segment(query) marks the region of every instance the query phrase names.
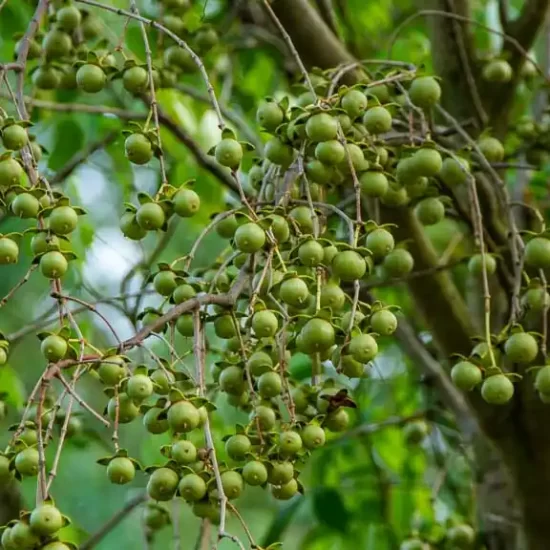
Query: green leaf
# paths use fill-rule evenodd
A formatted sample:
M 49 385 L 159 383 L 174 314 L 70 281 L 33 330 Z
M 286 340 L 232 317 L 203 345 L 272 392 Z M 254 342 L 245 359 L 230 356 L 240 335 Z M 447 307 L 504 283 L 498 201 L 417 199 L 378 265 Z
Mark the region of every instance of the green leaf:
M 85 137 L 81 125 L 77 122 L 73 116 L 67 116 L 55 121 L 53 143 L 51 147 L 51 152 L 49 158 L 48 167 L 55 171 L 59 170 L 64 164 L 68 162 L 73 155 L 81 150 L 84 146 L 84 141 Z
M 342 498 L 340 492 L 333 488 L 326 488 L 322 487 L 315 490 L 313 497 L 313 509 L 318 521 L 323 525 L 332 529 L 345 532 L 347 528 L 349 515 Z
M 24 385 L 14 369 L 9 365 L 7 364 L 0 367 L 0 387 L 6 395 L 5 399 L 6 403 L 18 409 L 22 407 L 26 398 Z

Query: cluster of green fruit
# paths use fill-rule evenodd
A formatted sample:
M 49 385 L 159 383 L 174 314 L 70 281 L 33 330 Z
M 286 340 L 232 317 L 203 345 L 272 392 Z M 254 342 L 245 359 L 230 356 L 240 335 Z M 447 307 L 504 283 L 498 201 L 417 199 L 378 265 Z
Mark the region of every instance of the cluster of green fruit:
M 400 546 L 400 550 L 429 550 L 434 547 L 452 550 L 473 550 L 476 546 L 476 533 L 472 526 L 466 523 L 461 523 L 455 520 L 448 521 L 445 531 L 437 529 L 435 535 L 427 537 L 422 537 L 418 533 L 403 541 Z
M 22 550 L 34 548 L 41 548 L 41 550 L 73 550 L 77 548 L 75 544 L 66 542 L 61 542 L 58 538 L 59 531 L 69 524 L 68 518 L 61 513 L 50 499 L 39 505 L 30 512 L 22 512 L 18 520 L 13 520 L 1 529 L 1 535 L 0 542 L 4 550 Z

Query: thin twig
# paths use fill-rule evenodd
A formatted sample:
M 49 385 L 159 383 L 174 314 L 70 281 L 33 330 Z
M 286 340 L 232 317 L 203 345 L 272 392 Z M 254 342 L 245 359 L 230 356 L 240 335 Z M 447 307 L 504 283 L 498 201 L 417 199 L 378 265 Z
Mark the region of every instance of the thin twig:
M 29 269 L 25 275 L 8 293 L 5 297 L 0 300 L 0 308 L 7 304 L 7 303 L 14 295 L 29 279 L 32 273 L 38 266 L 37 264 L 33 264 Z

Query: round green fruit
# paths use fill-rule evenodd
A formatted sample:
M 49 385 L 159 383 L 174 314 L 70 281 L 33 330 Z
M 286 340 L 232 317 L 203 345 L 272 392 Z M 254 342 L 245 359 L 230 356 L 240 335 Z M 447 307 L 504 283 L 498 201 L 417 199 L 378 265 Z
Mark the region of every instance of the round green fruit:
M 393 334 L 397 328 L 397 319 L 395 315 L 390 311 L 385 309 L 373 313 L 370 319 L 370 325 L 372 330 L 377 333 L 383 336 L 387 336 Z
M 181 217 L 192 217 L 197 213 L 200 207 L 200 197 L 194 190 L 186 188 L 182 188 L 173 196 L 174 209 L 175 213 Z
M 255 424 L 258 424 L 261 430 L 268 431 L 272 430 L 275 427 L 277 418 L 275 411 L 272 408 L 265 405 L 258 405 L 255 409 L 251 415 L 251 419 L 255 421 Z
M 105 86 L 107 79 L 106 75 L 102 68 L 93 64 L 84 64 L 76 71 L 76 83 L 79 89 L 87 93 L 99 93 Z
M 153 147 L 150 139 L 145 135 L 141 133 L 133 133 L 128 136 L 125 141 L 125 153 L 128 160 L 132 163 L 138 165 L 143 165 L 148 163 L 153 158 L 154 154 Z
M 363 118 L 363 123 L 368 132 L 376 135 L 386 133 L 390 131 L 392 127 L 392 117 L 389 111 L 384 107 L 380 106 L 376 106 L 369 109 L 365 114 Z
M 221 476 L 223 491 L 226 497 L 230 500 L 236 499 L 241 495 L 244 488 L 244 483 L 241 474 L 236 471 L 229 470 L 222 473 Z
M 181 480 L 178 486 L 178 490 L 181 496 L 188 502 L 196 502 L 202 500 L 205 496 L 207 492 L 207 487 L 206 483 L 202 477 L 196 474 L 186 474 Z
M 227 453 L 230 458 L 237 461 L 241 461 L 245 459 L 247 454 L 251 452 L 252 446 L 250 439 L 246 435 L 242 434 L 237 434 L 232 436 L 227 440 L 225 444 L 225 448 Z
M 109 463 L 107 467 L 107 475 L 110 481 L 115 484 L 121 485 L 129 483 L 134 479 L 136 470 L 133 461 L 126 457 L 114 457 Z
M 503 374 L 497 374 L 485 379 L 481 388 L 481 393 L 484 400 L 488 403 L 494 405 L 503 405 L 507 403 L 512 399 L 514 392 L 514 384 Z
M 41 345 L 41 351 L 45 358 L 50 362 L 56 362 L 64 358 L 66 354 L 68 349 L 68 345 L 67 341 L 63 338 L 55 334 L 51 334 L 42 340 Z
M 342 96 L 340 102 L 341 106 L 346 112 L 351 119 L 355 119 L 364 114 L 367 107 L 367 98 L 364 93 L 356 89 L 351 89 Z
M 441 155 L 437 150 L 429 147 L 424 147 L 415 152 L 415 153 L 410 159 L 410 168 L 414 174 L 420 177 L 433 177 L 441 171 L 443 162 Z
M 169 428 L 168 422 L 164 414 L 163 409 L 154 407 L 150 409 L 144 414 L 143 419 L 143 424 L 148 432 L 154 435 L 158 435 L 167 432 Z M 163 414 L 164 418 L 158 418 Z
M 505 60 L 497 59 L 488 63 L 483 67 L 482 74 L 483 78 L 488 81 L 494 83 L 506 83 L 511 81 L 513 74 L 512 66 Z
M 428 433 L 428 427 L 427 423 L 423 420 L 414 420 L 406 424 L 404 428 L 403 433 L 406 443 L 410 445 L 418 445 L 424 440 Z
M 244 480 L 248 485 L 253 486 L 259 486 L 263 485 L 267 482 L 268 476 L 268 471 L 265 465 L 261 462 L 256 460 L 251 461 L 247 462 L 243 469 L 242 474 Z
M 256 115 L 256 119 L 259 124 L 268 131 L 272 132 L 284 121 L 284 111 L 279 105 L 279 104 L 272 100 L 267 100 L 262 102 L 258 108 Z
M 472 550 L 476 536 L 474 529 L 469 524 L 458 524 L 449 529 L 446 534 L 446 538 L 455 550 Z
M 437 197 L 429 197 L 422 200 L 415 206 L 415 214 L 422 225 L 427 226 L 434 225 L 442 221 L 445 215 L 445 208 L 442 202 Z
M 143 401 L 153 394 L 153 383 L 147 375 L 143 374 L 135 374 L 127 380 L 126 392 L 129 397 L 135 401 Z
M 172 469 L 163 467 L 157 469 L 152 473 L 147 485 L 147 492 L 150 498 L 157 501 L 168 501 L 173 498 L 177 489 L 179 481 L 179 475 Z
M 141 205 L 136 214 L 136 220 L 140 227 L 148 231 L 152 231 L 161 229 L 165 223 L 166 217 L 163 208 L 158 203 L 150 202 Z
M 439 102 L 441 95 L 441 87 L 436 79 L 432 77 L 419 77 L 414 80 L 409 90 L 409 97 L 412 103 L 417 106 L 424 109 L 429 109 Z
M 176 274 L 171 271 L 159 271 L 155 276 L 153 280 L 153 285 L 156 291 L 162 296 L 170 296 L 174 292 L 177 287 Z
M 490 163 L 497 163 L 502 161 L 505 153 L 504 148 L 501 142 L 497 139 L 493 137 L 484 137 L 479 140 L 478 145 L 481 152 Z
M 129 423 L 139 416 L 140 410 L 138 406 L 134 402 L 126 393 L 120 393 L 118 396 L 118 419 L 119 423 L 124 424 Z M 114 422 L 117 414 L 117 399 L 114 397 L 109 400 L 107 409 L 108 415 Z
M 135 66 L 125 70 L 122 75 L 123 86 L 128 92 L 136 94 L 147 91 L 149 84 L 149 76 L 146 68 Z
M 174 443 L 171 447 L 171 458 L 179 464 L 185 465 L 189 465 L 195 463 L 197 459 L 197 449 L 195 445 L 190 441 L 185 440 L 181 440 Z
M 318 113 L 313 115 L 307 120 L 305 129 L 308 138 L 314 142 L 322 142 L 336 139 L 338 130 L 338 122 L 336 118 L 326 113 Z
M 57 279 L 63 277 L 68 268 L 68 262 L 61 252 L 55 251 L 50 251 L 41 256 L 39 264 L 41 272 L 44 276 L 50 279 Z
M 299 206 L 294 208 L 290 211 L 289 216 L 294 223 L 295 223 L 302 234 L 309 234 L 313 233 L 313 229 L 314 227 L 312 214 L 310 209 L 306 206 Z
M 341 281 L 350 282 L 362 278 L 365 274 L 367 270 L 367 265 L 365 259 L 358 253 L 352 250 L 345 250 L 336 254 L 333 259 L 331 265 L 332 271 Z
M 17 160 L 12 157 L 8 157 L 0 161 L 0 187 L 7 187 L 19 184 L 20 180 L 23 175 L 24 171 L 21 165 Z
M 443 161 L 439 176 L 448 187 L 452 188 L 465 183 L 470 175 L 470 166 L 468 160 L 458 157 L 454 158 L 448 157 Z
M 0 237 L 0 265 L 4 265 L 13 264 L 18 261 L 19 253 L 19 248 L 17 244 L 12 239 L 5 237 Z
M 538 347 L 537 340 L 530 334 L 526 332 L 520 332 L 512 335 L 507 339 L 504 346 L 504 350 L 507 358 L 514 363 L 526 365 L 532 362 L 536 357 L 538 353 Z
M 55 28 L 51 28 L 44 37 L 42 43 L 42 48 L 47 59 L 59 59 L 68 56 L 71 52 L 73 46 L 71 38 L 69 34 L 61 30 Z
M 296 480 L 292 479 L 287 483 L 283 485 L 277 486 L 272 487 L 272 493 L 274 497 L 278 500 L 288 500 L 294 496 L 298 491 L 298 484 Z
M 200 414 L 195 406 L 190 401 L 178 401 L 173 403 L 168 410 L 168 424 L 173 431 L 177 433 L 187 433 L 198 427 L 200 423 Z
M 541 269 L 548 269 L 550 266 L 550 239 L 542 237 L 535 237 L 526 244 L 524 254 L 524 259 L 526 264 L 531 267 Z
M 76 6 L 72 5 L 66 5 L 58 9 L 56 13 L 56 20 L 58 24 L 63 30 L 67 32 L 71 32 L 75 30 L 80 24 L 82 19 L 82 15 L 80 11 Z
M 345 157 L 346 151 L 343 145 L 337 140 L 329 140 L 327 141 L 319 142 L 315 149 L 315 156 L 318 161 L 322 163 L 322 168 L 318 168 L 317 173 L 314 173 L 314 181 L 318 181 L 320 183 L 327 183 L 330 179 L 331 174 L 327 169 L 328 166 L 335 166 L 345 161 Z M 320 177 L 318 174 L 319 170 L 324 170 L 324 172 Z
M 384 258 L 383 265 L 386 274 L 391 277 L 402 277 L 408 274 L 413 270 L 414 264 L 414 260 L 410 252 L 403 248 L 398 248 L 393 250 Z
M 369 334 L 361 334 L 351 338 L 348 349 L 350 354 L 352 355 L 355 360 L 361 363 L 367 363 L 375 358 L 378 352 L 378 346 L 376 340 Z
M 71 206 L 58 206 L 52 210 L 48 220 L 49 229 L 57 235 L 67 235 L 73 232 L 76 228 L 78 221 L 78 214 Z
M 118 356 L 112 356 L 110 357 L 105 357 L 103 361 L 99 366 L 97 371 L 100 379 L 103 383 L 109 386 L 115 386 L 127 375 L 126 361 L 122 358 Z
M 29 193 L 20 193 L 12 202 L 10 206 L 13 213 L 17 216 L 24 219 L 29 219 L 36 218 L 40 209 L 40 204 L 37 198 Z
M 252 318 L 252 327 L 257 337 L 262 338 L 267 338 L 275 335 L 278 329 L 278 318 L 271 310 L 263 310 L 255 313 Z
M 383 172 L 374 170 L 369 170 L 360 175 L 359 180 L 362 194 L 368 197 L 375 198 L 380 198 L 384 196 L 388 190 L 389 186 L 388 180 L 386 176 Z
M 53 505 L 44 503 L 36 507 L 31 513 L 29 520 L 29 524 L 33 532 L 41 536 L 45 537 L 54 535 L 57 532 L 63 527 L 64 523 L 63 517 L 59 510 Z
M 311 450 L 315 449 L 324 445 L 326 440 L 326 436 L 325 432 L 321 426 L 313 424 L 305 426 L 301 433 L 301 437 L 303 444 L 305 448 Z
M 215 159 L 222 165 L 234 169 L 238 168 L 243 157 L 243 150 L 241 144 L 233 138 L 224 138 L 219 142 L 215 148 Z
M 261 397 L 266 399 L 273 398 L 281 394 L 282 388 L 282 382 L 281 378 L 279 374 L 275 372 L 266 372 L 260 376 L 258 380 L 258 391 Z
M 294 158 L 294 150 L 292 146 L 284 142 L 276 136 L 266 143 L 264 153 L 266 158 L 275 165 L 287 167 L 291 164 Z
M 234 235 L 238 227 L 239 227 L 237 219 L 234 215 L 230 215 L 225 217 L 218 222 L 216 226 L 216 231 L 218 235 L 225 239 L 231 239 Z
M 147 231 L 140 226 L 137 222 L 136 215 L 132 212 L 125 212 L 121 218 L 120 223 L 120 227 L 122 232 L 124 236 L 132 240 L 138 241 L 143 239 L 146 235 Z
M 342 310 L 345 304 L 346 300 L 346 294 L 338 284 L 329 282 L 321 287 L 321 294 L 320 299 L 321 307 L 330 307 L 333 312 L 336 312 Z
M 381 260 L 386 256 L 394 249 L 395 243 L 393 236 L 389 231 L 383 228 L 377 228 L 369 233 L 366 238 L 365 245 L 372 252 L 374 260 Z
M 300 333 L 302 342 L 303 349 L 307 351 L 307 353 L 316 353 L 325 351 L 334 345 L 335 339 L 335 332 L 331 323 L 323 319 L 317 318 L 312 318 L 305 324 Z
M 482 372 L 479 367 L 468 361 L 460 361 L 459 363 L 455 364 L 451 370 L 451 378 L 454 384 L 460 389 L 464 391 L 472 391 L 482 380 Z
M 39 466 L 39 453 L 37 449 L 33 447 L 28 447 L 19 452 L 15 457 L 14 463 L 16 471 L 24 477 L 33 477 L 37 475 Z
M 292 277 L 284 280 L 281 284 L 279 290 L 279 295 L 281 299 L 285 304 L 298 308 L 302 308 L 306 306 L 308 302 L 310 294 L 307 284 L 301 279 L 297 277 Z
M 9 150 L 19 151 L 29 143 L 29 139 L 27 131 L 24 127 L 17 124 L 11 124 L 2 128 L 2 139 L 4 147 Z
M 477 277 L 482 277 L 484 271 L 489 275 L 495 274 L 497 265 L 496 260 L 493 256 L 489 254 L 485 254 L 485 261 L 482 254 L 474 254 L 470 259 L 468 263 L 468 269 L 469 273 Z M 484 260 L 486 265 L 484 267 Z
M 526 291 L 522 298 L 522 303 L 525 308 L 535 313 L 539 313 L 550 306 L 550 294 L 543 288 L 531 288 Z
M 291 462 L 284 461 L 282 462 L 272 462 L 269 470 L 268 479 L 269 483 L 276 485 L 283 485 L 289 482 L 293 479 L 294 475 L 294 468 Z
M 231 395 L 237 396 L 242 394 L 245 390 L 244 370 L 239 367 L 233 366 L 226 367 L 221 373 L 219 381 L 221 390 Z
M 238 227 L 234 236 L 236 248 L 242 252 L 251 254 L 257 252 L 265 245 L 266 239 L 265 231 L 257 224 L 252 222 L 248 222 Z
M 39 90 L 54 90 L 60 85 L 61 79 L 61 73 L 55 68 L 48 65 L 41 65 L 32 74 L 32 82 Z
M 349 414 L 346 409 L 340 408 L 335 411 L 328 413 L 325 419 L 324 425 L 329 431 L 337 433 L 345 431 L 348 427 L 350 423 L 350 419 Z
M 550 366 L 547 365 L 538 370 L 535 380 L 535 388 L 541 393 L 546 395 L 550 395 Z

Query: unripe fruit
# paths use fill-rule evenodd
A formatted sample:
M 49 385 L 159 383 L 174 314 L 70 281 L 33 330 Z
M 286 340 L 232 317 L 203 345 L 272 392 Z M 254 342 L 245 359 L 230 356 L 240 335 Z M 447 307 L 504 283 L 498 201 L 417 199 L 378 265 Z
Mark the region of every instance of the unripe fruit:
M 469 175 L 469 164 L 467 160 L 459 157 L 454 158 L 448 157 L 443 162 L 439 175 L 444 183 L 449 187 L 453 188 L 466 182 Z
M 40 542 L 38 535 L 32 531 L 31 527 L 27 521 L 19 520 L 11 528 L 10 533 L 9 542 L 15 550 L 19 550 L 31 548 L 35 548 Z
M 297 454 L 302 448 L 302 440 L 300 436 L 301 435 L 294 431 L 286 431 L 280 434 L 279 443 L 279 448 L 280 452 L 284 455 L 291 456 Z
M 301 262 L 304 266 L 313 267 L 320 265 L 323 260 L 324 256 L 324 250 L 322 245 L 318 241 L 314 240 L 310 240 L 305 242 L 301 245 L 298 250 L 298 256 Z
M 225 448 L 227 453 L 230 458 L 237 461 L 241 461 L 245 459 L 247 454 L 251 452 L 252 446 L 250 440 L 246 435 L 242 434 L 237 434 L 232 436 L 227 440 L 225 444 Z
M 200 207 L 200 197 L 193 189 L 182 188 L 173 196 L 174 210 L 176 214 L 182 217 L 192 217 L 197 213 Z
M 512 382 L 503 374 L 497 374 L 485 379 L 482 385 L 481 392 L 483 398 L 487 403 L 495 405 L 503 405 L 507 403 L 512 399 L 514 392 L 514 387 Z
M 522 304 L 530 311 L 535 313 L 542 312 L 544 308 L 550 306 L 550 294 L 543 288 L 531 288 L 523 295 L 522 300 Z
M 266 310 L 255 312 L 252 318 L 252 327 L 257 337 L 261 338 L 274 336 L 278 329 L 278 320 L 276 315 L 272 311 Z
M 253 222 L 249 222 L 238 227 L 235 233 L 235 246 L 242 252 L 251 254 L 259 251 L 264 246 L 266 239 L 266 235 L 264 230 L 260 226 Z
M 310 293 L 307 285 L 303 280 L 296 277 L 285 279 L 281 284 L 279 290 L 279 295 L 284 303 L 294 307 L 300 308 L 306 306 Z
M 132 212 L 125 212 L 121 218 L 120 222 L 120 226 L 121 230 L 125 237 L 137 241 L 143 239 L 147 234 L 146 230 L 141 227 L 137 222 L 136 215 Z
M 243 469 L 242 474 L 244 480 L 248 485 L 255 486 L 260 486 L 266 483 L 268 478 L 268 472 L 266 467 L 261 461 L 252 460 L 245 465 Z
M 74 231 L 78 222 L 78 215 L 74 209 L 69 206 L 60 206 L 53 209 L 48 219 L 48 224 L 51 231 L 57 235 L 67 235 Z
M 141 165 L 147 164 L 153 157 L 154 153 L 151 141 L 148 137 L 140 133 L 133 133 L 128 136 L 125 141 L 125 153 L 128 160 L 134 164 Z
M 243 156 L 243 150 L 241 144 L 233 138 L 224 138 L 219 142 L 215 148 L 215 159 L 222 165 L 234 169 L 238 168 Z
M 61 78 L 61 74 L 56 68 L 46 65 L 44 65 L 39 67 L 33 72 L 32 77 L 32 81 L 36 88 L 43 90 L 51 90 L 55 89 L 59 86 Z
M 373 359 L 378 354 L 378 346 L 376 340 L 369 334 L 361 334 L 351 338 L 348 349 L 353 358 L 361 363 L 367 363 Z
M 14 462 L 15 468 L 22 476 L 33 477 L 37 475 L 39 466 L 39 453 L 37 449 L 33 447 L 28 447 L 19 452 L 15 457 L 15 461 Z
M 259 377 L 258 382 L 258 389 L 260 396 L 266 399 L 273 398 L 281 394 L 282 388 L 282 382 L 281 378 L 279 374 L 275 372 L 266 372 Z
M 514 363 L 525 365 L 531 363 L 536 357 L 538 353 L 538 345 L 536 339 L 531 334 L 524 332 L 520 332 L 512 335 L 505 341 L 504 350 L 507 358 Z
M 291 164 L 294 158 L 294 150 L 292 146 L 284 142 L 276 136 L 266 143 L 264 152 L 265 156 L 269 161 L 278 166 L 287 167 Z
M 100 379 L 103 383 L 109 386 L 116 386 L 127 374 L 126 362 L 120 356 L 113 356 L 104 358 L 104 362 L 101 363 L 97 371 Z
M 274 101 L 264 101 L 259 105 L 256 115 L 256 121 L 268 131 L 273 131 L 283 122 L 284 116 L 284 110 Z
M 350 421 L 349 413 L 344 408 L 340 408 L 332 412 L 327 415 L 324 422 L 324 426 L 329 430 L 336 433 L 345 431 L 348 428 Z
M 221 390 L 231 395 L 240 395 L 244 392 L 245 388 L 244 372 L 240 367 L 234 366 L 227 367 L 221 372 L 219 382 Z
M 419 77 L 414 80 L 409 90 L 409 98 L 413 104 L 424 109 L 430 108 L 438 102 L 441 96 L 441 88 L 437 80 L 432 77 Z
M 275 427 L 276 421 L 276 415 L 275 411 L 271 408 L 267 406 L 263 405 L 258 405 L 251 416 L 255 423 L 255 424 L 259 424 L 261 430 L 267 431 L 271 430 Z
M 167 417 L 170 428 L 177 433 L 187 433 L 198 427 L 200 422 L 200 415 L 197 408 L 191 403 L 187 401 L 178 401 L 170 406 Z
M 321 287 L 321 294 L 320 299 L 321 307 L 330 307 L 334 313 L 335 312 L 340 311 L 344 307 L 346 300 L 346 294 L 338 284 L 332 283 L 328 283 Z
M 135 374 L 129 378 L 127 382 L 126 391 L 127 395 L 132 399 L 139 402 L 145 400 L 153 394 L 153 383 L 147 375 L 143 374 Z
M 207 485 L 203 478 L 196 474 L 186 474 L 181 480 L 178 486 L 179 493 L 187 502 L 196 502 L 202 500 L 205 496 L 207 492 Z
M 550 394 L 550 366 L 547 365 L 538 370 L 535 380 L 535 388 L 541 393 L 546 395 Z
M 162 228 L 166 220 L 166 217 L 164 211 L 158 203 L 149 202 L 141 205 L 136 214 L 136 221 L 142 228 L 148 231 L 154 231 Z
M 370 170 L 362 173 L 359 179 L 362 194 L 368 197 L 377 198 L 383 197 L 387 192 L 389 185 L 387 177 L 382 171 Z
M 143 419 L 143 424 L 146 430 L 150 433 L 154 435 L 158 435 L 166 432 L 169 428 L 168 422 L 166 418 L 158 418 L 164 413 L 163 409 L 157 408 L 151 408 L 144 414 Z
M 11 202 L 11 211 L 17 216 L 24 219 L 36 218 L 40 209 L 40 204 L 37 198 L 29 193 L 21 193 Z
M 83 91 L 89 93 L 97 93 L 104 89 L 107 78 L 105 73 L 101 67 L 91 64 L 84 64 L 76 71 L 76 85 Z
M 2 139 L 4 147 L 9 150 L 19 151 L 28 144 L 29 140 L 27 130 L 23 127 L 17 124 L 11 124 L 2 129 Z
M 508 82 L 512 79 L 513 73 L 512 67 L 510 65 L 506 60 L 498 59 L 491 61 L 485 65 L 482 71 L 482 75 L 485 80 L 495 83 L 504 83 Z
M 335 339 L 335 334 L 333 326 L 326 320 L 318 318 L 312 318 L 305 324 L 300 333 L 303 348 L 308 353 L 313 353 L 322 352 L 327 350 L 334 345 Z
M 56 13 L 56 20 L 58 24 L 64 31 L 71 32 L 73 31 L 80 25 L 82 17 L 80 10 L 75 6 L 71 5 L 67 5 L 60 8 Z
M 51 334 L 42 340 L 41 345 L 41 352 L 49 362 L 56 362 L 62 359 L 66 354 L 68 349 L 68 345 L 67 341 L 63 338 L 55 334 Z
M 337 119 L 327 113 L 318 113 L 313 115 L 307 120 L 305 129 L 308 138 L 314 142 L 321 142 L 336 139 L 338 128 L 338 123 Z
M 171 448 L 171 458 L 180 464 L 187 465 L 194 463 L 197 459 L 197 450 L 195 446 L 192 442 L 185 440 L 180 440 L 173 444 Z
M 493 163 L 497 163 L 502 161 L 505 153 L 504 148 L 501 142 L 497 139 L 493 137 L 484 137 L 478 141 L 478 146 L 482 153 L 486 158 L 488 162 Z
M 172 499 L 178 486 L 179 478 L 178 474 L 174 470 L 167 468 L 159 468 L 152 473 L 147 485 L 147 492 L 151 499 L 159 501 L 167 501 Z
M 39 264 L 41 272 L 45 277 L 52 279 L 62 278 L 68 268 L 68 263 L 63 254 L 57 251 L 50 251 L 41 256 Z
M 155 289 L 160 295 L 165 296 L 169 296 L 173 293 L 177 286 L 176 276 L 174 272 L 170 271 L 159 271 L 155 276 L 153 280 L 153 285 Z
M 50 504 L 43 504 L 36 507 L 31 513 L 29 520 L 29 524 L 33 532 L 44 537 L 53 535 L 63 527 L 64 522 L 63 517 L 59 510 L 54 506 Z
M 294 496 L 298 491 L 298 485 L 297 480 L 293 479 L 284 485 L 272 487 L 272 493 L 274 497 L 278 500 L 288 500 Z
M 20 163 L 15 159 L 11 157 L 0 160 L 0 187 L 7 187 L 19 184 L 20 180 L 23 175 L 24 171 Z
M 143 92 L 147 90 L 149 86 L 149 76 L 146 68 L 135 66 L 125 70 L 122 79 L 124 88 L 128 91 L 135 94 Z
M 548 269 L 550 266 L 550 239 L 542 237 L 535 237 L 528 242 L 525 247 L 524 256 L 525 263 L 530 267 L 542 269 Z
M 345 161 L 346 150 L 342 144 L 337 140 L 329 140 L 327 141 L 319 142 L 315 149 L 315 155 L 316 159 L 325 165 L 330 166 L 335 166 Z M 324 177 L 313 177 L 313 181 L 317 181 L 322 184 L 327 182 Z M 327 178 L 330 178 L 330 174 L 325 166 L 324 168 Z
M 419 176 L 429 177 L 434 176 L 440 172 L 443 162 L 440 153 L 435 149 L 427 147 L 424 147 L 415 152 L 415 153 L 410 159 L 410 167 L 413 173 Z
M 70 35 L 60 30 L 53 28 L 44 36 L 42 43 L 42 47 L 45 54 L 48 59 L 59 59 L 67 56 L 71 53 L 72 47 L 72 41 Z
M 482 373 L 480 368 L 468 361 L 461 361 L 453 366 L 451 370 L 451 378 L 454 384 L 460 389 L 464 391 L 470 391 L 482 381 Z
M 471 274 L 477 277 L 481 277 L 484 271 L 483 260 L 483 256 L 480 254 L 474 254 L 470 259 L 468 263 L 468 269 Z M 491 275 L 495 273 L 496 269 L 496 260 L 493 256 L 489 254 L 485 254 L 485 271 L 487 275 Z
M 347 251 L 338 252 L 334 257 L 331 264 L 331 267 L 334 274 L 343 281 L 350 282 L 362 278 L 365 274 L 367 270 L 367 264 L 363 257 L 358 253 L 352 250 L 345 250 Z
M 366 238 L 365 245 L 372 252 L 374 260 L 381 260 L 394 249 L 395 243 L 393 236 L 389 231 L 383 228 L 377 228 L 369 233 Z
M 398 248 L 393 250 L 384 258 L 383 265 L 386 274 L 391 277 L 402 277 L 411 272 L 414 266 L 414 260 L 411 254 L 405 248 Z
M 120 393 L 118 396 L 118 419 L 119 423 L 124 424 L 129 423 L 139 416 L 140 410 L 138 406 L 134 402 L 126 393 Z M 114 423 L 117 413 L 117 399 L 114 397 L 109 400 L 107 409 L 108 415 Z
M 425 226 L 434 225 L 442 221 L 445 215 L 445 208 L 442 202 L 437 197 L 430 197 L 420 201 L 415 208 L 415 213 L 421 224 Z
M 363 123 L 369 133 L 377 135 L 385 133 L 390 131 L 392 127 L 392 119 L 391 115 L 387 109 L 381 106 L 375 106 L 368 110 L 363 117 Z
M 428 426 L 424 420 L 415 420 L 406 424 L 403 431 L 404 437 L 407 444 L 412 445 L 417 445 L 421 443 L 428 434 Z
M 0 237 L 0 265 L 6 265 L 15 263 L 18 261 L 19 253 L 19 249 L 18 245 L 14 241 L 9 238 L 5 237 Z
M 446 538 L 453 547 L 457 550 L 472 550 L 476 538 L 474 529 L 469 524 L 460 524 L 452 527 L 446 532 Z
M 233 237 L 236 231 L 239 226 L 236 218 L 233 214 L 224 218 L 217 223 L 216 227 L 216 231 L 222 238 L 229 239 Z
M 387 309 L 383 309 L 372 314 L 370 321 L 370 325 L 372 330 L 377 333 L 383 336 L 387 336 L 393 334 L 397 328 L 397 319 L 393 313 Z
M 325 432 L 322 427 L 314 424 L 311 424 L 304 427 L 302 431 L 301 436 L 303 443 L 304 447 L 310 450 L 315 449 L 324 445 L 326 440 Z
M 289 482 L 293 479 L 294 473 L 294 468 L 291 462 L 276 462 L 272 463 L 269 472 L 268 479 L 269 483 L 276 485 L 283 485 Z
M 131 482 L 135 476 L 135 467 L 132 461 L 126 457 L 114 457 L 109 463 L 107 467 L 107 474 L 110 481 L 115 484 L 122 485 Z
M 230 500 L 236 499 L 240 496 L 244 488 L 243 478 L 237 471 L 229 470 L 222 473 L 221 476 L 222 485 L 225 496 Z
M 311 234 L 313 231 L 313 222 L 312 215 L 310 209 L 306 206 L 299 206 L 294 208 L 290 211 L 289 216 L 295 223 L 302 234 Z
M 344 94 L 341 99 L 341 107 L 344 109 L 351 119 L 355 119 L 362 115 L 365 111 L 367 107 L 367 98 L 364 93 L 359 90 L 355 89 L 351 89 Z

